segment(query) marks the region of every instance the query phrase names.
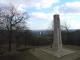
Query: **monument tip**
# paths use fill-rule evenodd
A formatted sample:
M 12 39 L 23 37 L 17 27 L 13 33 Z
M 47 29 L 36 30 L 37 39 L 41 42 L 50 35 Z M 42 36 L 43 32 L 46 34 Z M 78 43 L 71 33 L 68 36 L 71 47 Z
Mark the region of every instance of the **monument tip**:
M 59 16 L 59 14 L 54 14 L 54 16 Z

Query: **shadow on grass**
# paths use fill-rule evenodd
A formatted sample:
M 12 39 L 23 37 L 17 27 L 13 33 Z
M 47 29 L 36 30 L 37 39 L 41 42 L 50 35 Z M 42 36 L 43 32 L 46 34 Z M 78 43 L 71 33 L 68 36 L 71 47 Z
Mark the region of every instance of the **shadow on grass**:
M 24 50 L 26 49 L 23 49 L 18 51 L 22 51 L 16 54 L 8 55 L 4 56 L 0 56 L 0 60 L 40 60 L 38 58 L 29 53 L 29 49 L 25 51 Z
M 80 56 L 79 58 L 75 59 L 76 60 L 80 60 Z

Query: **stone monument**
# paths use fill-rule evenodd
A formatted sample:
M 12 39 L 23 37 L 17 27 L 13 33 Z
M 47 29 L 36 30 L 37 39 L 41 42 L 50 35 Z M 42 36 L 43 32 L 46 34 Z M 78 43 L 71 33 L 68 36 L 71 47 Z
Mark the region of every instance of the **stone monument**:
M 54 30 L 53 28 L 54 34 L 53 32 L 54 36 L 52 48 L 43 49 L 41 50 L 49 54 L 53 55 L 57 57 L 61 57 L 68 54 L 73 53 L 74 53 L 74 51 L 68 50 L 63 48 L 62 43 L 61 34 L 60 23 L 60 19 L 58 14 L 56 14 L 53 16 L 54 20 L 53 23 L 54 21 Z
M 53 19 L 54 18 L 53 24 L 54 22 L 54 27 L 53 32 L 54 30 L 53 34 L 54 34 L 53 44 L 52 48 L 55 50 L 60 49 L 62 49 L 62 45 L 61 34 L 60 24 L 60 20 L 59 15 L 55 14 L 57 15 L 54 15 Z

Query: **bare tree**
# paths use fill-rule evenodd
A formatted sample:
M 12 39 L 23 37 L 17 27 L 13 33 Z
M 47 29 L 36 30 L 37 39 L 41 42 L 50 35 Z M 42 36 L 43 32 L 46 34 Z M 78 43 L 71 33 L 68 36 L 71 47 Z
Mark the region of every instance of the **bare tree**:
M 26 28 L 24 26 L 26 25 L 24 24 L 26 20 L 28 20 L 29 17 L 27 13 L 22 13 L 17 11 L 14 7 L 15 6 L 10 6 L 12 7 L 1 8 L 0 11 L 0 25 L 1 25 L 3 29 L 7 30 L 9 33 L 9 50 L 10 52 L 12 48 L 11 47 L 12 34 L 12 30 L 20 30 Z
M 61 25 L 61 30 L 64 30 L 68 32 L 70 27 L 70 25 L 65 22 L 63 23 L 65 24 Z
M 65 21 L 63 25 L 61 25 L 61 30 L 64 30 L 65 34 L 64 32 L 63 36 L 66 36 L 65 41 L 62 42 L 66 43 L 69 39 L 69 35 L 70 37 L 69 31 L 70 25 L 66 22 Z

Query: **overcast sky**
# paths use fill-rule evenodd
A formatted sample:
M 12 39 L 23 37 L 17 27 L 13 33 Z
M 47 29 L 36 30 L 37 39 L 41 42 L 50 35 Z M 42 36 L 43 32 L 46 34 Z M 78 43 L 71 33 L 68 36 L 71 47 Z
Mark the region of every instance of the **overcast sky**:
M 8 6 L 12 4 L 13 5 L 17 8 L 16 9 L 22 12 L 28 12 L 28 13 L 30 16 L 28 23 L 29 28 L 34 30 L 38 30 L 41 29 L 39 30 L 44 29 L 42 30 L 46 29 L 49 29 L 51 26 L 53 18 L 53 15 L 57 13 L 58 15 L 59 13 L 60 17 L 61 25 L 64 25 L 64 23 L 68 24 L 70 29 L 80 29 L 80 24 L 79 26 L 80 22 L 80 0 L 0 0 L 0 6 L 6 6 L 4 5 Z

